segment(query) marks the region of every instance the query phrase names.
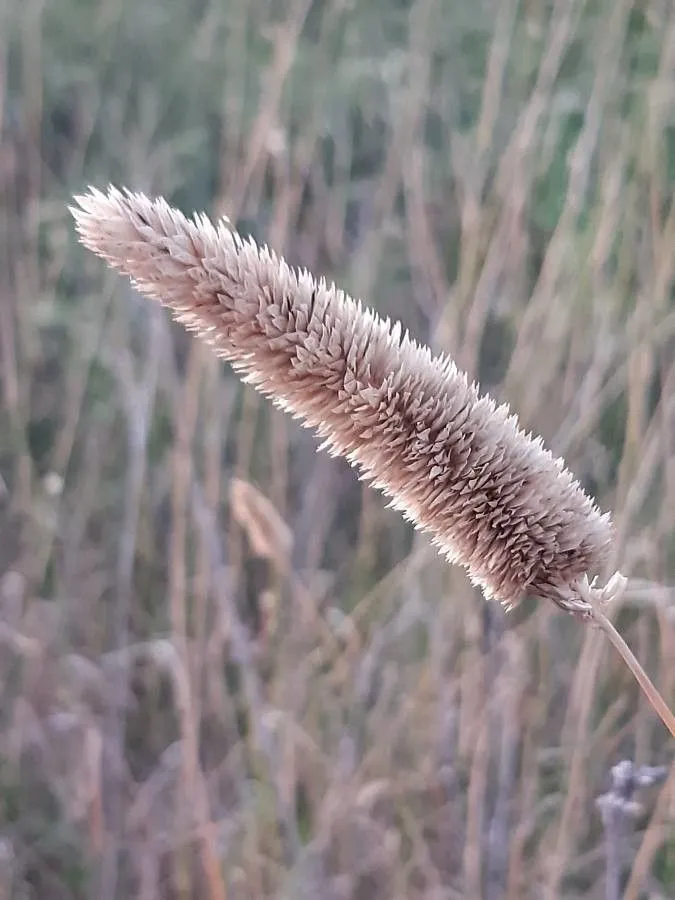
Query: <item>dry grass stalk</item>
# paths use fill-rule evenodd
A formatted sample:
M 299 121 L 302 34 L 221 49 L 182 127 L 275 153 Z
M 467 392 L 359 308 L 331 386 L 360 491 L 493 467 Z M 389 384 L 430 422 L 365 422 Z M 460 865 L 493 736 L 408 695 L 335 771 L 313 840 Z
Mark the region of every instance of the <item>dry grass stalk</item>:
M 499 406 L 477 389 L 446 355 L 438 357 L 352 298 L 305 272 L 297 273 L 271 251 L 237 235 L 225 220 L 215 226 L 202 214 L 189 220 L 164 201 L 110 188 L 107 195 L 95 190 L 78 198 L 79 208 L 72 209 L 82 243 L 132 279 L 140 291 L 168 306 L 179 321 L 202 338 L 249 383 L 318 432 L 331 452 L 345 456 L 365 477 L 392 498 L 392 505 L 428 534 L 451 562 L 460 562 L 484 593 L 510 607 L 525 593 L 552 600 L 568 611 L 591 612 L 580 590 L 581 578 L 601 566 L 612 542 L 612 526 L 565 467 L 544 448 L 540 439 L 523 433 L 506 405 Z
M 273 561 L 282 567 L 286 565 L 292 549 L 292 532 L 269 500 L 250 483 L 239 478 L 232 478 L 230 485 L 230 500 L 236 520 L 246 533 L 253 552 L 257 555 Z

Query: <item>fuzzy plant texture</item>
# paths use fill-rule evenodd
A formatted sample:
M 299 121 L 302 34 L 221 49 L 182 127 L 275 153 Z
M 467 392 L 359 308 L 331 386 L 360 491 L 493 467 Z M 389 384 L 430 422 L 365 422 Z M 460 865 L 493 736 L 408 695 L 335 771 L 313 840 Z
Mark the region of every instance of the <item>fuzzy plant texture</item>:
M 72 209 L 81 243 L 131 279 L 140 292 L 168 306 L 178 321 L 205 341 L 251 385 L 324 438 L 323 448 L 350 461 L 365 479 L 390 496 L 392 505 L 429 536 L 451 563 L 461 563 L 485 595 L 511 608 L 526 594 L 552 600 L 567 611 L 585 610 L 583 585 L 605 562 L 614 537 L 609 516 L 601 513 L 560 459 L 555 459 L 538 438 L 524 432 L 507 407 L 480 393 L 447 355 L 436 355 L 345 293 L 304 271 L 296 271 L 271 250 L 237 234 L 226 219 L 214 226 L 203 214 L 189 219 L 162 199 L 110 188 L 106 194 L 91 188 Z

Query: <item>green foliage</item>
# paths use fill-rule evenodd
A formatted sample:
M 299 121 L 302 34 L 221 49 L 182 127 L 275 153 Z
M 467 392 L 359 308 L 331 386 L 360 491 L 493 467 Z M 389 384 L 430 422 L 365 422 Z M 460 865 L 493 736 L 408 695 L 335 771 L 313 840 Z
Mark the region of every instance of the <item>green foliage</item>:
M 63 821 L 61 808 L 49 785 L 26 770 L 17 769 L 6 761 L 0 763 L 0 824 L 4 833 L 12 833 L 16 844 L 25 848 L 20 864 L 22 871 L 16 873 L 37 896 L 49 896 L 59 900 L 83 900 L 90 895 L 90 874 L 79 836 Z
M 671 884 L 675 883 L 675 839 L 670 839 L 663 844 L 659 849 L 656 856 L 654 868 L 657 876 L 663 884 Z

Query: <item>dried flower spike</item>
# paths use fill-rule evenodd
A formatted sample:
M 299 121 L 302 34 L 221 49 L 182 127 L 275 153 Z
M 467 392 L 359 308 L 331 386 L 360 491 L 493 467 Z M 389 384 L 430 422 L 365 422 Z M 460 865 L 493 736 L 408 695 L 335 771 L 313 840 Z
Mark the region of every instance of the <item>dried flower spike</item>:
M 524 433 L 506 407 L 481 394 L 447 356 L 437 356 L 343 292 L 304 271 L 296 272 L 271 251 L 237 235 L 225 220 L 215 226 L 202 214 L 190 220 L 162 200 L 110 188 L 107 195 L 93 189 L 72 209 L 82 243 L 133 280 L 139 291 L 169 306 L 176 318 L 230 362 L 245 380 L 325 438 L 324 447 L 346 458 L 420 529 L 427 531 L 449 561 L 461 563 L 484 593 L 510 607 L 526 593 L 553 600 L 567 610 L 589 612 L 578 587 L 585 575 L 601 566 L 612 542 L 612 527 L 560 460 L 543 448 L 541 440 Z

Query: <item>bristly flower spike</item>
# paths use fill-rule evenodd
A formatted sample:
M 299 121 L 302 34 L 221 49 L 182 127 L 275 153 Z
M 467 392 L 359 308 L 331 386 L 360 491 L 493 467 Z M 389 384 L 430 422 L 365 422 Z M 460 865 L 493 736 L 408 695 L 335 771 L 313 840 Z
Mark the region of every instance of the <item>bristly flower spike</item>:
M 365 479 L 390 496 L 393 506 L 429 535 L 450 562 L 462 564 L 485 595 L 512 607 L 526 593 L 554 601 L 564 609 L 589 614 L 587 576 L 603 565 L 612 543 L 612 526 L 564 465 L 544 448 L 541 440 L 523 432 L 506 405 L 498 406 L 473 385 L 448 356 L 438 356 L 332 285 L 292 268 L 272 251 L 238 235 L 225 219 L 215 226 L 202 214 L 190 220 L 162 200 L 112 188 L 105 194 L 92 188 L 72 210 L 82 243 L 132 280 L 140 292 L 169 307 L 178 321 L 208 344 L 256 389 L 317 432 L 330 452 L 347 458 Z

